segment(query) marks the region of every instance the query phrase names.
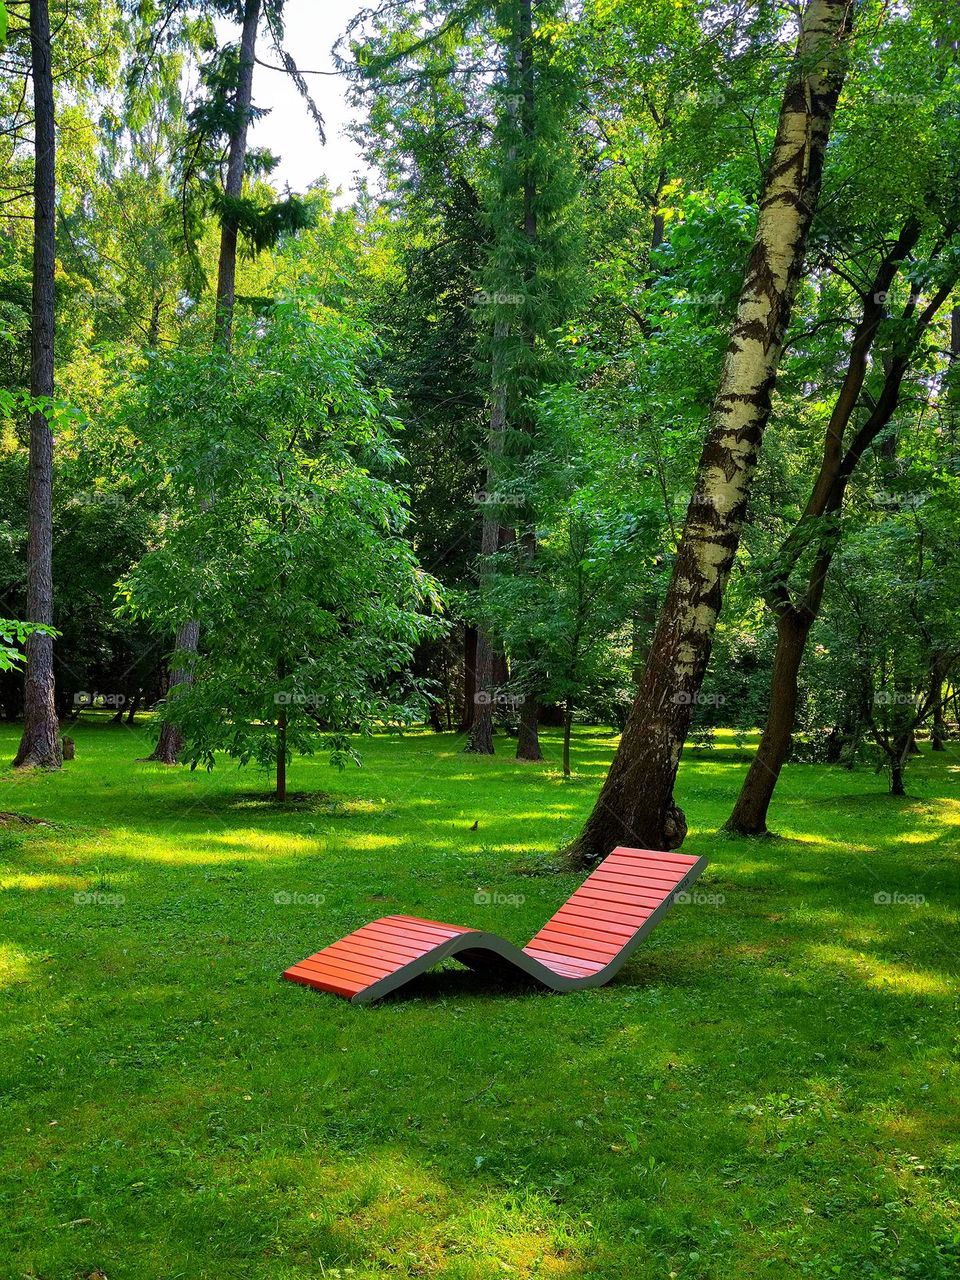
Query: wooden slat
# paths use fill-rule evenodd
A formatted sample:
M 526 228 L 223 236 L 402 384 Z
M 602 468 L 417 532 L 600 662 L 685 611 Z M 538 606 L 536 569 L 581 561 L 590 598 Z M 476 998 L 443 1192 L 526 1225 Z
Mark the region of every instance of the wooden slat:
M 333 958 L 321 952 L 298 963 L 305 969 L 318 974 L 330 973 L 345 977 L 352 977 L 366 985 L 379 980 L 394 970 L 398 966 L 371 966 L 345 958 Z
M 407 947 L 390 940 L 367 936 L 361 937 L 355 936 L 349 940 L 349 947 L 358 953 L 389 960 L 396 964 L 402 964 L 416 959 L 424 954 L 424 949 L 419 947 Z M 326 950 L 336 955 L 335 949 L 342 944 L 336 943 Z
M 427 927 L 445 932 L 450 937 L 456 936 L 468 930 L 461 926 L 457 926 L 435 921 L 422 919 L 418 917 L 405 915 L 395 915 L 384 919 L 396 920 Z
M 330 978 L 325 979 L 315 974 L 305 970 L 299 965 L 294 965 L 287 969 L 283 976 L 290 980 L 317 990 L 325 990 L 349 999 L 370 984 L 359 984 L 352 982 Z
M 403 930 L 398 927 L 389 928 L 381 927 L 369 931 L 366 935 L 372 941 L 381 940 L 385 943 L 394 943 L 399 946 L 415 951 L 419 954 L 423 954 L 427 951 L 441 945 L 450 939 L 430 937 L 421 933 Z
M 625 890 L 636 892 L 640 891 L 652 896 L 663 898 L 675 891 L 679 880 L 658 881 L 645 876 L 632 878 L 607 876 L 594 876 L 585 881 L 578 892 L 584 889 L 595 889 L 603 892 Z
M 559 954 L 563 954 L 573 958 L 595 961 L 601 967 L 605 966 L 622 948 L 605 949 L 559 929 L 543 929 L 527 946 L 543 946 Z
M 622 929 L 626 929 L 631 936 L 636 930 L 640 910 L 651 910 L 655 908 L 630 908 L 623 910 L 617 910 L 610 906 L 587 900 L 576 902 L 570 900 L 558 911 L 557 916 L 568 913 L 584 917 L 605 927 L 615 925 Z
M 657 851 L 637 850 L 618 846 L 604 862 L 608 862 L 612 859 L 618 860 L 641 861 L 649 865 L 656 863 L 661 863 L 666 866 L 681 864 L 688 868 L 698 861 L 697 856 Z
M 582 946 L 590 946 L 599 955 L 615 956 L 624 946 L 623 938 L 613 938 L 607 934 L 599 934 L 581 924 L 571 924 L 569 920 L 558 920 L 555 915 L 530 942 L 536 942 L 540 938 L 557 936 L 569 938 L 573 941 L 579 941 Z
M 609 938 L 616 941 L 621 945 L 632 936 L 636 929 L 635 925 L 612 920 L 607 916 L 574 908 L 567 904 L 552 917 L 552 921 L 566 923 L 586 928 L 599 937 Z

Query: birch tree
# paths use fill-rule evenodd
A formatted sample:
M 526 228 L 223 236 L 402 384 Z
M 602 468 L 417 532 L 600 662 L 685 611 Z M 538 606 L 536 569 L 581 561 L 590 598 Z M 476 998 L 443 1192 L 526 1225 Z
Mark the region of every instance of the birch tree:
M 672 796 L 680 756 L 706 669 L 725 588 L 737 551 L 795 291 L 801 276 L 808 233 L 818 203 L 826 148 L 845 72 L 845 48 L 853 16 L 854 0 L 807 0 L 760 199 L 757 224 L 729 344 L 668 591 L 657 622 L 641 684 L 612 765 L 592 814 L 569 852 L 574 863 L 588 864 L 601 858 L 619 843 L 668 850 L 682 844 L 687 822 Z

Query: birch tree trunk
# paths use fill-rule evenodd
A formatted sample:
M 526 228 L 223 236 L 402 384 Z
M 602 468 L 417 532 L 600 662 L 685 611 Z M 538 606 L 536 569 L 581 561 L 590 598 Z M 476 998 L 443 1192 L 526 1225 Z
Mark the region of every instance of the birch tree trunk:
M 48 0 L 31 0 L 29 16 L 34 100 L 35 153 L 31 365 L 31 395 L 51 399 L 54 392 L 55 312 L 55 259 L 56 157 L 55 113 Z M 52 545 L 53 541 L 53 434 L 44 413 L 35 410 L 30 423 L 27 569 L 27 621 L 53 625 Z M 27 639 L 23 733 L 13 766 L 59 768 L 62 764 L 62 749 L 56 711 L 52 636 L 35 634 Z
M 224 193 L 228 203 L 221 225 L 214 335 L 214 344 L 229 352 L 231 345 L 236 293 L 236 275 L 238 244 L 238 223 L 229 206 L 230 200 L 238 200 L 242 195 L 252 94 L 256 41 L 261 9 L 261 0 L 246 0 L 242 30 L 233 132 L 230 138 Z M 164 720 L 157 745 L 149 760 L 170 765 L 176 764 L 184 744 L 182 734 L 173 724 Z M 196 652 L 199 639 L 199 622 L 190 619 L 177 631 L 176 650 L 188 655 Z M 168 695 L 181 683 L 191 683 L 193 676 L 188 657 L 184 664 L 171 672 Z
M 843 48 L 850 26 L 854 0 L 808 0 L 760 201 L 758 221 L 733 328 L 671 580 L 655 630 L 642 682 L 610 771 L 591 815 L 569 853 L 575 864 L 590 865 L 619 844 L 666 850 L 680 846 L 687 830 L 684 815 L 674 802 L 673 791 L 680 756 L 707 665 L 724 591 L 736 554 L 795 291 L 802 269 L 807 236 L 818 201 L 826 146 L 845 72 Z

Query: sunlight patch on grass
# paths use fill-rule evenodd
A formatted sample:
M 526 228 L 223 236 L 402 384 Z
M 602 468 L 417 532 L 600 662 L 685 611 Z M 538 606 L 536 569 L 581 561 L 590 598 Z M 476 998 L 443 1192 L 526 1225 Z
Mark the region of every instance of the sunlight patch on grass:
M 27 980 L 30 972 L 30 956 L 26 952 L 10 943 L 0 943 L 0 984 L 5 987 L 9 987 Z
M 32 891 L 79 889 L 87 888 L 86 881 L 76 876 L 47 874 L 9 873 L 0 873 L 0 890 L 9 890 Z
M 830 946 L 821 944 L 812 947 L 812 956 L 821 963 L 838 966 L 848 976 L 865 982 L 876 990 L 887 991 L 892 990 L 907 995 L 922 995 L 951 996 L 955 994 L 954 984 L 943 975 L 926 970 L 912 969 L 906 966 L 863 953 L 855 953 L 836 945 Z
M 361 1254 L 369 1264 L 388 1266 L 398 1258 L 416 1259 L 417 1270 L 441 1275 L 486 1276 L 493 1270 L 522 1279 L 535 1276 L 559 1277 L 582 1273 L 570 1231 L 553 1205 L 521 1190 L 515 1194 L 464 1197 L 448 1188 L 436 1175 L 397 1153 L 383 1152 L 362 1163 L 323 1168 L 319 1195 L 309 1217 L 322 1221 L 332 1215 L 342 1228 L 348 1222 L 351 1250 Z M 463 1265 L 453 1271 L 444 1270 L 452 1255 Z

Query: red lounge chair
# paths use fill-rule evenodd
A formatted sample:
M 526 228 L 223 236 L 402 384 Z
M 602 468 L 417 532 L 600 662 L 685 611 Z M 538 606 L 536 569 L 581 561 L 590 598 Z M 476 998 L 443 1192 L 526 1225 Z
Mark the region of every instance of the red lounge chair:
M 635 948 L 673 904 L 676 895 L 691 886 L 707 864 L 707 858 L 619 847 L 606 858 L 522 951 L 495 934 L 402 915 L 387 916 L 372 922 L 287 969 L 283 976 L 291 981 L 345 997 L 358 1004 L 376 1001 L 451 955 L 474 969 L 518 970 L 551 989 L 563 992 L 605 984 L 622 966 Z

